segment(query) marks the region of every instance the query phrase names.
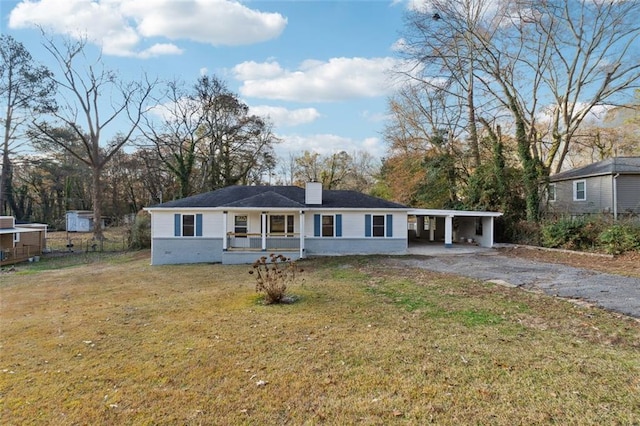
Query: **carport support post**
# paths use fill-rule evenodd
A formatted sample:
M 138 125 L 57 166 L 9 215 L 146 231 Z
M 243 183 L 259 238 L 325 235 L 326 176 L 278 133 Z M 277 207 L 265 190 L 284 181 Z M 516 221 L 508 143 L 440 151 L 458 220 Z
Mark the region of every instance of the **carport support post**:
M 429 222 L 429 241 L 433 242 L 435 239 L 435 232 L 436 220 L 435 218 L 427 217 L 427 218 Z
M 453 216 L 446 216 L 445 219 L 445 248 L 451 248 L 453 247 L 452 243 L 453 225 Z
M 483 231 L 487 233 L 486 238 L 486 246 L 490 248 L 494 247 L 494 217 L 488 217 L 486 218 L 482 218 L 483 222 L 485 222 L 483 225 L 483 229 L 485 229 L 488 231 Z

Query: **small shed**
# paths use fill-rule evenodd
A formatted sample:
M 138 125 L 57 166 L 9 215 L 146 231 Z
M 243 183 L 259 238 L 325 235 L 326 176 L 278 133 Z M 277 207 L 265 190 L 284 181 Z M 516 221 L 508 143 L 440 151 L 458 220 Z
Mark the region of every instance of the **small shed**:
M 92 232 L 94 225 L 94 215 L 93 211 L 81 210 L 71 210 L 66 212 L 66 231 L 71 232 Z M 102 218 L 102 227 L 104 228 L 105 224 Z

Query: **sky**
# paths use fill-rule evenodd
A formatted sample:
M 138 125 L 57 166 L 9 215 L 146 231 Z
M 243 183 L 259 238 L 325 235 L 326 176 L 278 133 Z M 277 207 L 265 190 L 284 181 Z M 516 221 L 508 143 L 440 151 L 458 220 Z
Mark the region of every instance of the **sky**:
M 44 27 L 48 34 L 74 37 L 83 33 L 93 46 L 102 50 L 102 59 L 107 68 L 116 70 L 123 80 L 136 80 L 143 74 L 168 80 L 177 78 L 192 84 L 204 73 L 218 77 L 250 107 L 250 113 L 271 118 L 274 133 L 283 141 L 276 146 L 276 153 L 285 158 L 291 153 L 300 154 L 305 150 L 326 154 L 344 150 L 348 152 L 367 152 L 376 157 L 384 156 L 386 147 L 382 134 L 385 124 L 388 97 L 393 91 L 392 70 L 398 66 L 399 59 L 394 49 L 403 29 L 403 16 L 410 4 L 406 0 L 294 1 L 246 0 L 241 2 L 222 0 L 28 0 L 16 1 L 0 0 L 1 30 L 25 45 L 36 61 L 58 71 L 50 55 L 43 48 L 39 27 Z

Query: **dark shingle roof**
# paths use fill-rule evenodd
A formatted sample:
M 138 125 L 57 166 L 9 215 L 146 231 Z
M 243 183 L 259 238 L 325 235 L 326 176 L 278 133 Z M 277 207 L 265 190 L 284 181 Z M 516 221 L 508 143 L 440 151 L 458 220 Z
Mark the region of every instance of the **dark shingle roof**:
M 218 190 L 176 200 L 153 206 L 155 208 L 194 208 L 201 207 L 258 208 L 303 208 L 308 207 L 305 203 L 305 189 L 295 186 L 230 186 Z M 403 205 L 360 193 L 356 191 L 342 190 L 322 190 L 322 206 L 313 205 L 309 207 L 336 208 L 361 208 L 382 209 L 395 208 L 402 209 L 408 207 Z
M 582 167 L 563 172 L 550 176 L 550 181 L 553 182 L 572 179 L 615 174 L 640 174 L 640 157 L 618 157 L 611 158 Z

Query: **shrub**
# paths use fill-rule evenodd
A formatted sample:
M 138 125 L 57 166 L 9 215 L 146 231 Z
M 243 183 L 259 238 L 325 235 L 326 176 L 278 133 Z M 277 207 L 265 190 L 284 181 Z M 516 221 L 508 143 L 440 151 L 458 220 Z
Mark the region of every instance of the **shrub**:
M 605 249 L 606 252 L 610 254 L 621 254 L 628 251 L 635 250 L 640 248 L 640 228 L 629 224 L 621 223 L 623 224 L 614 224 L 599 234 L 598 239 Z
M 297 263 L 281 254 L 271 254 L 268 259 L 265 255 L 255 261 L 249 273 L 255 275 L 256 283 L 256 291 L 260 293 L 264 293 L 264 300 L 266 304 L 287 303 L 294 300 L 286 295 L 286 290 L 289 285 L 294 283 L 299 273 L 304 271 L 297 267 Z
M 579 231 L 583 224 L 581 219 L 568 219 L 564 218 L 551 223 L 547 223 L 542 226 L 542 244 L 544 247 L 557 248 L 575 248 L 579 239 Z
M 546 247 L 557 248 L 563 248 L 572 250 L 587 249 L 591 249 L 595 247 L 599 244 L 598 238 L 600 234 L 606 226 L 606 221 L 599 219 L 580 218 L 561 218 L 554 222 L 549 223 L 542 225 L 542 245 Z
M 522 220 L 521 220 L 510 227 L 509 231 L 512 236 L 508 239 L 511 241 L 518 244 L 532 245 L 536 246 L 541 245 L 541 228 L 538 223 Z
M 145 212 L 139 212 L 136 216 L 131 228 L 129 242 L 129 247 L 132 249 L 145 249 L 151 247 L 151 219 L 149 214 Z

